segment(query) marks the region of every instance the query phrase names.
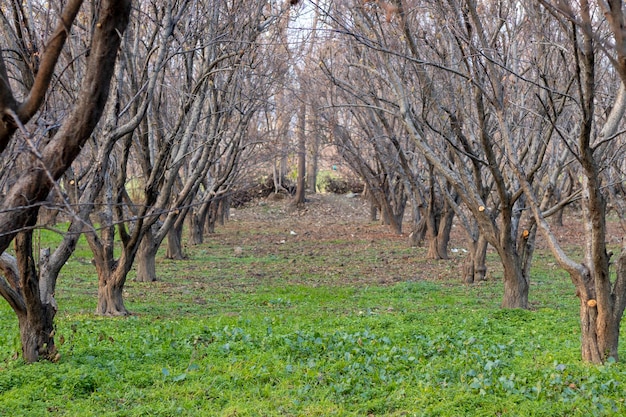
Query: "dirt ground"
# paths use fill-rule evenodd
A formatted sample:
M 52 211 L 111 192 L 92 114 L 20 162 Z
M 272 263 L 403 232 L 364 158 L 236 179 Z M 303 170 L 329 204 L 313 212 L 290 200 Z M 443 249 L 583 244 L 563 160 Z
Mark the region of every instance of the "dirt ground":
M 396 235 L 385 227 L 368 227 L 377 225 L 378 223 L 369 221 L 369 204 L 360 197 L 352 195 L 320 194 L 315 194 L 307 197 L 305 206 L 302 210 L 292 206 L 293 199 L 284 195 L 270 196 L 269 198 L 257 201 L 240 210 L 231 210 L 231 220 L 249 223 L 259 227 L 268 226 L 273 228 L 280 227 L 295 231 L 300 238 L 306 238 L 312 240 L 336 239 L 354 235 L 355 233 L 372 235 L 371 238 L 380 237 L 380 233 L 392 236 Z
M 460 280 L 459 272 L 465 257 L 466 235 L 461 226 L 454 225 L 449 248 L 450 259 L 445 261 L 426 260 L 426 248 L 411 248 L 409 244 L 410 214 L 408 209 L 403 235 L 396 234 L 387 226 L 369 220 L 369 204 L 360 197 L 354 196 L 327 194 L 315 194 L 307 197 L 307 202 L 304 209 L 294 209 L 291 197 L 276 196 L 254 202 L 241 209 L 232 210 L 229 221 L 223 226 L 219 226 L 217 236 L 221 243 L 232 247 L 235 254 L 260 259 L 271 255 L 289 263 L 281 262 L 281 271 L 263 270 L 266 266 L 254 261 L 250 266 L 250 274 L 266 279 L 277 276 L 288 276 L 291 283 L 298 283 L 298 276 L 316 276 L 320 284 L 386 285 L 409 280 Z M 555 228 L 558 237 L 571 253 L 580 253 L 582 226 L 580 216 L 572 212 L 566 212 L 565 227 Z M 501 280 L 501 268 L 494 250 L 489 248 L 487 280 Z M 623 234 L 617 222 L 610 222 L 609 244 L 615 252 Z M 542 237 L 538 235 L 538 255 L 546 249 Z M 323 258 L 323 262 L 306 262 L 307 256 L 310 260 Z M 558 269 L 556 263 L 548 261 L 554 268 Z M 306 269 L 309 274 L 300 274 Z M 307 285 L 316 285 L 307 280 Z M 320 269 L 313 272 L 310 268 Z
M 353 195 L 315 194 L 307 197 L 307 202 L 304 209 L 297 209 L 292 206 L 292 198 L 284 196 L 273 197 L 253 202 L 241 210 L 231 210 L 231 220 L 248 223 L 252 227 L 280 227 L 298 232 L 299 239 L 321 240 L 342 238 L 358 234 L 361 238 L 374 239 L 383 237 L 394 240 L 408 240 L 407 234 L 410 230 L 410 209 L 406 210 L 404 232 L 401 236 L 394 233 L 387 227 L 369 220 L 369 204 L 364 199 Z M 558 239 L 566 248 L 583 244 L 583 227 L 580 212 L 567 208 L 563 226 L 553 228 Z M 608 224 L 608 238 L 607 243 L 611 246 L 619 246 L 626 233 L 611 215 Z M 455 225 L 452 232 L 451 249 L 464 247 L 466 236 L 461 227 Z M 537 236 L 538 248 L 546 248 L 542 236 Z

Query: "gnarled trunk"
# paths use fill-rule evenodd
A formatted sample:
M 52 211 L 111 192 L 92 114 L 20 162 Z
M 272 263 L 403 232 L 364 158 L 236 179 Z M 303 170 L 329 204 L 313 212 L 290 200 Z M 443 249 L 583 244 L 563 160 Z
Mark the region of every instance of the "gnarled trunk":
M 97 315 L 106 316 L 125 316 L 131 313 L 125 308 L 123 297 L 123 284 L 120 284 L 116 271 L 106 280 L 100 280 L 98 290 L 98 299 L 96 313 Z
M 18 318 L 23 359 L 28 363 L 36 362 L 41 358 L 54 361 L 58 359 L 57 353 L 54 341 L 54 326 L 53 322 L 57 309 L 56 303 L 51 292 L 46 291 L 47 287 L 53 291 L 54 286 L 49 286 L 44 281 L 44 288 L 39 287 L 39 278 L 32 253 L 32 230 L 17 234 L 15 241 L 16 258 L 4 253 L 0 257 L 0 269 L 5 279 L 0 287 L 0 291 L 12 307 Z M 30 224 L 34 224 L 36 217 L 36 210 L 31 220 Z
M 427 259 L 437 260 L 448 259 L 447 250 L 444 254 L 439 251 L 441 245 L 439 241 L 439 235 L 431 233 L 428 238 L 428 250 L 426 255 Z
M 125 307 L 123 299 L 123 289 L 130 266 L 129 262 L 126 262 L 126 256 L 123 252 L 121 259 L 117 261 L 114 260 L 109 247 L 104 250 L 94 250 L 94 259 L 98 277 L 98 288 L 96 314 L 104 316 L 123 316 L 131 314 Z
M 54 340 L 54 325 L 53 321 L 56 313 L 56 307 L 50 304 L 39 303 L 39 306 L 30 306 L 29 311 L 23 314 L 18 314 L 18 319 L 23 359 L 28 363 L 35 362 L 42 358 L 53 361 L 57 360 L 58 356 Z
M 438 236 L 438 251 L 442 258 L 443 259 L 448 259 L 448 248 L 450 240 L 450 236 L 454 217 L 454 212 L 450 207 L 444 214 L 442 219 L 440 225 Z
M 429 208 L 429 211 L 426 223 L 427 232 L 429 243 L 427 255 L 427 259 L 449 259 L 448 252 L 448 248 L 451 230 L 454 217 L 454 211 L 446 205 L 445 211 L 441 214 L 437 208 Z
M 430 203 L 425 216 L 426 224 L 426 235 L 428 242 L 428 249 L 426 257 L 433 260 L 446 259 L 447 257 L 447 252 L 445 255 L 445 259 L 439 252 L 438 231 L 438 226 L 440 214 L 436 210 L 438 209 Z

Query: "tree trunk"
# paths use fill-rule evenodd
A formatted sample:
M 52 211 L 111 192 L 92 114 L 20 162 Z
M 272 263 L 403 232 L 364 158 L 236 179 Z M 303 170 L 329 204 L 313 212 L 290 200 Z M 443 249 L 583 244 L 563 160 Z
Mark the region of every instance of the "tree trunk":
M 447 250 L 444 258 L 439 251 L 440 245 L 438 241 L 439 235 L 439 224 L 441 220 L 441 204 L 438 203 L 436 184 L 434 176 L 434 167 L 429 162 L 428 167 L 429 176 L 428 199 L 426 203 L 426 211 L 424 216 L 426 223 L 426 234 L 428 242 L 428 246 L 427 259 L 439 260 L 440 259 L 447 259 Z
M 378 208 L 377 204 L 372 200 L 374 199 L 370 199 L 370 212 L 369 210 L 370 216 L 370 221 L 375 222 L 378 220 Z
M 419 221 L 413 223 L 412 230 L 409 236 L 410 242 L 411 247 L 417 247 L 422 245 L 426 235 L 426 221 L 424 217 L 420 217 Z
M 611 357 L 618 361 L 618 346 L 620 326 L 620 319 L 614 320 L 608 316 L 604 326 L 599 326 L 600 318 L 598 312 L 597 305 L 581 298 L 580 308 L 581 332 L 581 352 L 583 361 L 599 364 L 604 363 L 607 358 Z
M 610 357 L 617 361 L 619 360 L 618 350 L 621 319 L 623 315 L 624 303 L 624 297 L 626 297 L 626 247 L 625 245 L 615 263 L 616 269 L 615 284 L 612 291 L 606 291 L 610 294 L 602 295 L 603 289 L 597 287 L 597 281 L 604 278 L 600 276 L 593 276 L 589 268 L 583 268 L 581 273 L 571 275 L 577 289 L 577 295 L 580 299 L 581 353 L 582 360 L 588 362 L 599 364 L 605 363 Z M 603 298 L 608 298 L 608 305 L 603 305 Z M 601 275 L 607 272 L 609 268 L 599 273 Z
M 487 270 L 486 265 L 486 254 L 488 243 L 482 234 L 480 234 L 477 239 L 470 242 L 467 256 L 464 262 L 463 269 L 463 275 L 464 283 L 469 284 L 486 280 L 485 279 Z
M 312 136 L 312 140 L 309 147 L 309 162 L 306 166 L 307 174 L 306 172 L 307 189 L 311 194 L 315 194 L 317 191 L 317 178 L 319 166 L 319 153 L 320 139 L 319 135 L 316 131 Z M 317 123 L 314 124 L 314 129 L 318 129 Z M 316 111 L 314 112 L 315 121 L 317 119 Z
M 455 213 L 452 208 L 447 205 L 440 222 L 437 242 L 438 244 L 438 252 L 443 259 L 449 259 L 448 252 L 448 248 L 450 240 L 450 236 L 454 218 Z
M 204 229 L 207 221 L 207 217 L 210 209 L 214 201 L 210 198 L 203 202 L 203 203 L 197 211 L 191 211 L 189 215 L 189 224 L 190 244 L 195 245 L 202 244 L 204 236 Z
M 183 222 L 179 222 L 177 221 L 172 227 L 169 231 L 167 237 L 167 242 L 166 259 L 182 260 L 186 258 L 183 251 L 182 244 Z
M 224 196 L 219 198 L 218 211 L 217 215 L 218 219 L 219 226 L 224 226 L 226 221 L 228 221 L 230 216 L 230 197 Z
M 198 245 L 203 243 L 204 231 L 204 222 L 205 224 L 204 216 L 202 216 L 198 213 L 193 212 L 190 213 L 188 225 L 189 227 L 189 243 L 192 245 Z
M 365 181 L 364 191 L 363 189 L 362 197 L 365 201 L 369 202 L 369 220 L 372 222 L 376 222 L 378 219 L 378 203 L 371 189 L 371 187 L 367 181 Z
M 116 270 L 107 277 L 107 279 L 99 278 L 98 299 L 96 313 L 97 315 L 106 316 L 125 316 L 130 314 L 124 305 L 123 296 L 123 283 L 120 283 L 119 271 Z
M 41 303 L 37 308 L 33 309 L 25 314 L 18 314 L 18 319 L 23 359 L 28 363 L 32 363 L 37 361 L 42 358 L 53 361 L 59 360 L 54 340 L 54 326 L 53 321 L 56 313 L 56 309 L 53 305 Z
M 403 210 L 398 214 L 394 213 L 391 205 L 387 203 L 382 206 L 381 215 L 381 223 L 388 226 L 397 234 L 402 234 L 402 228 Z
M 528 309 L 528 304 L 529 282 L 528 277 L 524 276 L 523 271 L 517 260 L 517 256 L 513 254 L 507 254 L 501 257 L 504 271 L 504 292 L 502 304 L 502 308 L 515 308 Z
M 446 253 L 446 257 L 443 257 L 439 252 L 439 240 L 437 235 L 433 233 L 429 233 L 428 242 L 428 249 L 426 257 L 427 259 L 438 260 L 444 259 L 448 259 Z
M 441 215 L 438 211 L 438 208 L 434 206 L 435 203 L 431 201 L 425 216 L 426 224 L 426 235 L 428 239 L 428 244 L 427 259 L 439 260 L 442 259 L 448 259 L 447 248 L 449 240 L 449 229 L 447 235 L 448 236 L 441 235 L 440 230 L 446 229 L 439 223 L 443 220 Z M 452 216 L 449 219 L 451 228 Z
M 215 225 L 217 218 L 217 212 L 218 210 L 217 203 L 214 199 L 210 204 L 207 211 L 206 221 L 204 224 L 204 229 L 205 233 L 210 234 L 215 233 Z
M 32 254 L 32 230 L 17 234 L 15 241 L 16 258 L 5 253 L 0 255 L 0 269 L 9 287 L 4 287 L 0 290 L 13 309 L 18 318 L 23 359 L 28 363 L 37 362 L 40 358 L 55 361 L 58 357 L 54 341 L 54 326 L 53 322 L 57 309 L 56 303 L 51 293 L 45 291 L 42 293 L 39 287 L 39 279 Z M 28 224 L 33 225 L 37 215 L 35 210 Z
M 296 193 L 293 205 L 300 208 L 304 207 L 305 202 L 306 188 L 305 176 L 306 172 L 306 104 L 301 104 L 300 113 L 298 119 L 298 148 L 297 152 L 298 158 L 298 169 L 297 176 Z
M 136 260 L 136 282 L 153 282 L 157 280 L 156 273 L 156 254 L 158 250 L 158 246 L 155 242 L 152 232 L 148 230 L 141 241 L 137 253 Z
M 454 212 L 449 206 L 442 215 L 438 210 L 438 208 L 432 206 L 435 202 L 431 202 L 431 207 L 429 207 L 428 212 L 425 217 L 426 223 L 426 234 L 428 237 L 429 245 L 428 247 L 427 258 L 436 260 L 443 259 L 449 259 L 448 252 L 448 248 L 451 230 L 454 217 Z
M 564 225 L 563 220 L 565 207 L 562 207 L 553 215 L 552 220 L 552 224 L 557 227 L 563 227 Z
M 42 293 L 39 284 L 39 278 L 33 255 L 32 229 L 17 235 L 15 241 L 15 248 L 18 268 L 26 311 L 18 313 L 18 319 L 23 356 L 26 362 L 34 362 L 41 358 L 55 361 L 57 353 L 54 342 L 53 322 L 57 309 L 53 294 Z M 38 214 L 35 210 L 32 220 L 27 224 L 35 224 Z

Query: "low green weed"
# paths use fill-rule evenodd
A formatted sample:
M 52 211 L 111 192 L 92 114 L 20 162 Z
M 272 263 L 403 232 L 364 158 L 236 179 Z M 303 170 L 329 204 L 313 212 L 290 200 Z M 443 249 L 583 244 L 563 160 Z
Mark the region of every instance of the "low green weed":
M 449 276 L 448 265 L 413 260 L 406 248 L 395 241 L 359 241 L 348 248 L 338 239 L 336 248 L 310 248 L 298 253 L 296 242 L 288 248 L 274 243 L 263 248 L 244 248 L 243 258 L 232 255 L 232 247 L 215 241 L 190 251 L 188 260 L 178 262 L 159 260 L 160 282 L 127 284 L 126 301 L 134 316 L 116 319 L 94 317 L 96 283 L 92 264 L 73 258 L 64 270 L 58 288 L 57 340 L 62 356 L 60 362 L 26 365 L 14 356 L 19 347 L 17 323 L 7 303 L 0 303 L 0 416 L 462 416 L 605 416 L 626 414 L 626 367 L 621 363 L 593 366 L 580 363 L 577 303 L 566 277 L 550 266 L 548 257 L 535 267 L 530 311 L 500 309 L 501 283 L 493 279 L 470 287 Z M 408 274 L 401 264 L 443 267 L 428 280 L 418 269 Z M 342 254 L 350 252 L 359 261 L 353 270 Z M 399 277 L 377 284 L 385 270 Z M 394 265 L 394 255 L 383 257 L 383 247 L 401 259 Z M 390 264 L 388 270 L 380 267 L 381 261 Z

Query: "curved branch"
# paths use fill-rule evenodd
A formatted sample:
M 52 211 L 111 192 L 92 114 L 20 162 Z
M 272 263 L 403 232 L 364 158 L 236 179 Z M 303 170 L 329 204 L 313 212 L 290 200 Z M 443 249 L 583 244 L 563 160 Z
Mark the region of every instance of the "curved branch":
M 11 137 L 17 131 L 17 126 L 6 113 L 6 109 L 11 109 L 17 114 L 22 124 L 28 122 L 38 110 L 43 102 L 54 72 L 55 67 L 72 25 L 84 0 L 71 0 L 64 9 L 59 22 L 54 32 L 51 36 L 44 50 L 38 71 L 29 94 L 23 103 L 17 104 L 10 90 L 8 80 L 3 76 L 7 73 L 2 62 L 0 66 L 0 97 L 1 101 L 0 108 L 2 112 L 0 124 L 0 154 L 6 149 Z

